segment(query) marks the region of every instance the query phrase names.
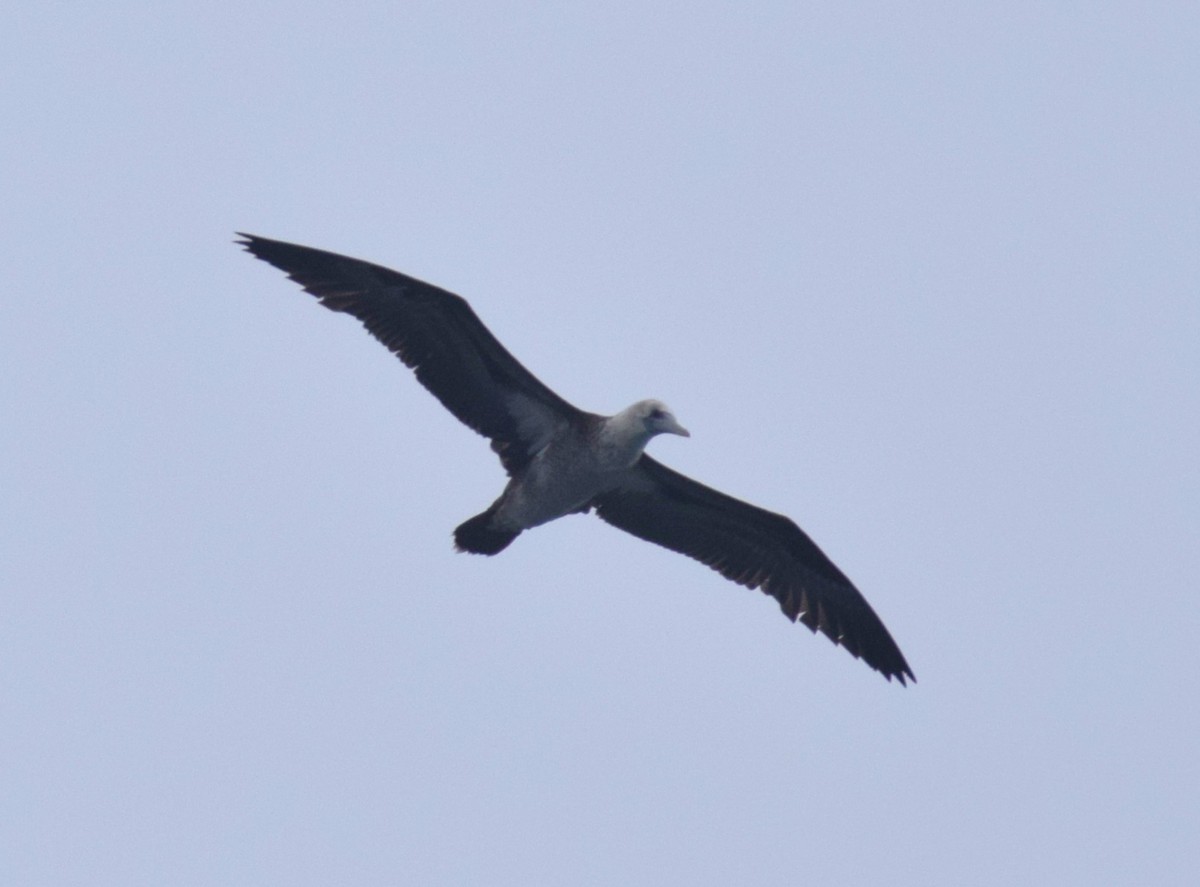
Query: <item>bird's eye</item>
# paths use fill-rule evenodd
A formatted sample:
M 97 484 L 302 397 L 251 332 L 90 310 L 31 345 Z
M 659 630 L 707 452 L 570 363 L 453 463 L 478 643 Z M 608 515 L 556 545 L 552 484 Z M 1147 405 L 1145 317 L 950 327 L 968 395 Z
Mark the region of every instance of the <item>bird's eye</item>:
M 651 410 L 650 415 L 651 418 L 656 420 L 661 419 L 665 416 L 665 412 L 662 409 L 656 408 Z

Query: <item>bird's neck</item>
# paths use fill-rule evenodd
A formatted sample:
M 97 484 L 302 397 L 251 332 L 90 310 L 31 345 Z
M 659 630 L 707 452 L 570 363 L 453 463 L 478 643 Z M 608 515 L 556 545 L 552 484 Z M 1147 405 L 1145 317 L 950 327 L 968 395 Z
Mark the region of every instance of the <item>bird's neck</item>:
M 628 467 L 637 461 L 653 434 L 645 429 L 645 422 L 631 414 L 629 409 L 605 419 L 599 431 L 599 445 L 606 454 L 606 460 Z

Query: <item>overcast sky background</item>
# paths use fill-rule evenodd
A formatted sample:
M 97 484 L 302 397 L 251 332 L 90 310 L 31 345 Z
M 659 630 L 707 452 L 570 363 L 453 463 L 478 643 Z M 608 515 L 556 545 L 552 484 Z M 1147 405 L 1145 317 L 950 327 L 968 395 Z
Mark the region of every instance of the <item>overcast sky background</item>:
M 24 4 L 0 14 L 0 234 L 0 584 L 0 883 L 16 885 L 641 884 L 965 885 L 1200 884 L 1200 663 L 1200 51 L 1200 8 L 1191 3 L 388 3 Z M 454 554 L 450 530 L 493 500 L 504 478 L 485 441 L 457 424 L 383 347 L 231 244 L 235 229 L 324 247 L 389 265 L 463 294 L 500 339 L 543 380 L 582 408 L 611 413 L 644 396 L 665 399 L 694 436 L 655 440 L 654 456 L 716 487 L 794 517 L 858 584 L 897 638 L 920 682 L 905 690 L 780 615 L 775 602 L 595 520 L 576 516 L 530 533 L 494 560 Z

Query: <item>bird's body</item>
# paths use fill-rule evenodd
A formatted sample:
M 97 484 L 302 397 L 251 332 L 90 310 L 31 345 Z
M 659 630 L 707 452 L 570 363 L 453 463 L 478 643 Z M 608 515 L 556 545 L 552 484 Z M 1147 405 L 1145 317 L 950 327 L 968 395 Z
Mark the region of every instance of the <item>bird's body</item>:
M 522 532 L 568 514 L 594 511 L 603 520 L 634 535 L 697 559 L 731 580 L 774 596 L 787 616 L 825 634 L 890 679 L 916 679 L 883 623 L 849 580 L 791 520 L 718 492 L 671 470 L 643 453 L 648 442 L 659 433 L 689 434 L 659 401 L 643 400 L 608 418 L 577 409 L 543 384 L 505 350 L 461 297 L 389 269 L 333 253 L 243 234 L 242 245 L 255 256 L 283 270 L 330 309 L 352 314 L 416 373 L 419 380 L 461 421 L 490 439 L 510 479 L 491 507 L 457 527 L 454 536 L 458 550 L 490 555 L 504 549 Z
M 504 547 L 521 532 L 566 515 L 587 510 L 598 496 L 617 488 L 625 481 L 632 466 L 642 457 L 645 445 L 655 433 L 688 434 L 659 401 L 643 401 L 612 417 L 584 414 L 579 421 L 566 423 L 532 456 L 522 470 L 512 476 L 503 493 L 487 511 L 459 527 L 455 537 L 458 550 L 487 554 L 498 554 L 497 544 L 505 538 Z M 475 532 L 485 528 L 491 531 L 485 538 Z

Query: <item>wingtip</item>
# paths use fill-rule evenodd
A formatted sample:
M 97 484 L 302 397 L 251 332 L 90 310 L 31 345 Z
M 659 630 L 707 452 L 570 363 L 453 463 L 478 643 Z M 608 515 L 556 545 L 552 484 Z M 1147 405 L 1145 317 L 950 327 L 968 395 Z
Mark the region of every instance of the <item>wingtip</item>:
M 883 636 L 872 639 L 868 636 L 848 634 L 844 629 L 835 629 L 828 612 L 818 601 L 815 605 L 807 599 L 802 599 L 800 603 L 805 609 L 789 608 L 790 599 L 785 599 L 781 604 L 783 611 L 791 620 L 808 628 L 815 634 L 819 631 L 827 636 L 833 644 L 842 648 L 880 674 L 890 683 L 894 679 L 902 686 L 907 687 L 909 682 L 915 684 L 917 680 L 911 668 L 881 621 L 870 612 Z
M 907 687 L 909 683 L 916 684 L 917 680 L 913 672 L 906 662 L 902 662 L 899 667 L 895 667 L 889 670 L 878 669 L 885 677 L 889 682 L 894 678 L 903 687 Z

